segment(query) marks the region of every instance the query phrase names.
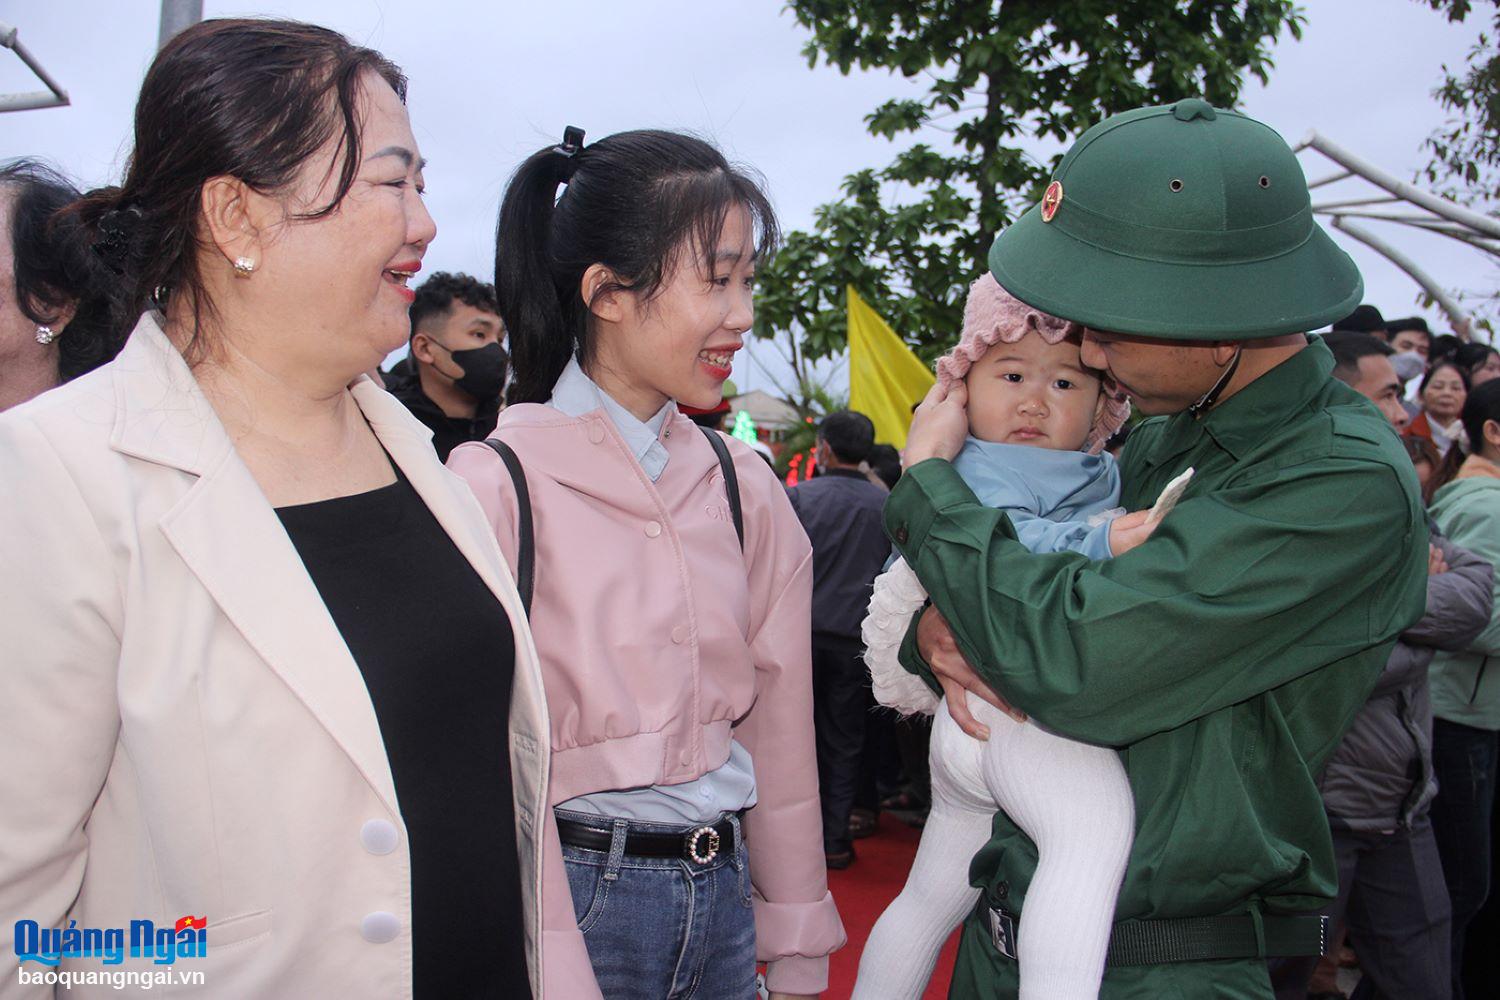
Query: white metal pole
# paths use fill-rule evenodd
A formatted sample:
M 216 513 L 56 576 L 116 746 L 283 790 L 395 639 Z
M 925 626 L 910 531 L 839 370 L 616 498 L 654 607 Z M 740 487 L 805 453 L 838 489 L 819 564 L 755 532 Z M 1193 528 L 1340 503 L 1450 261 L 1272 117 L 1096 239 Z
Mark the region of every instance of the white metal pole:
M 1407 256 L 1367 229 L 1339 215 L 1334 215 L 1331 220 L 1334 227 L 1365 244 L 1388 259 L 1421 286 L 1448 316 L 1455 329 L 1462 327 L 1471 328 L 1470 318 L 1441 286 Z
M 1348 169 L 1334 174 L 1308 183 L 1309 190 L 1345 179 L 1353 175 Z
M 1339 210 L 1369 205 L 1398 203 L 1400 199 L 1391 195 L 1349 199 L 1333 202 L 1316 203 L 1311 206 L 1313 213 L 1330 213 Z
M 12 49 L 49 90 L 7 95 L 0 95 L 0 112 L 27 110 L 69 105 L 70 100 L 66 91 L 40 64 L 25 46 L 19 41 L 16 27 L 0 21 L 0 46 Z
M 1500 221 L 1463 207 L 1401 180 L 1346 150 L 1314 131 L 1309 134 L 1298 148 L 1312 148 L 1349 170 L 1400 198 L 1427 209 L 1438 215 L 1466 225 L 1488 236 L 1500 238 Z
M 202 0 L 162 0 L 159 33 L 158 49 L 164 47 L 170 39 L 184 29 L 202 20 L 203 8 Z
M 1475 233 L 1469 227 L 1453 222 L 1420 215 L 1350 209 L 1344 209 L 1334 213 L 1341 217 L 1386 221 L 1453 238 L 1493 256 L 1500 257 L 1500 243 Z

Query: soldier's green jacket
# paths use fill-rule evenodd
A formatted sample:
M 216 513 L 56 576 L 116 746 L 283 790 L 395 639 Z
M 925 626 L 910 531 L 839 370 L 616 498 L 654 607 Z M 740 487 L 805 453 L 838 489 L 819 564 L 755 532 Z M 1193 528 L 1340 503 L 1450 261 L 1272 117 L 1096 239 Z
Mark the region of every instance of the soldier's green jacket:
M 1315 779 L 1379 676 L 1396 636 L 1424 613 L 1427 533 L 1413 469 L 1390 426 L 1369 402 L 1330 376 L 1333 357 L 1318 340 L 1197 420 L 1186 413 L 1142 422 L 1122 455 L 1123 503 L 1132 510 L 1148 507 L 1170 479 L 1191 465 L 1197 472 L 1183 499 L 1148 541 L 1120 558 L 1095 564 L 1074 553 L 1035 555 L 1021 547 L 1005 514 L 982 506 L 946 461 L 922 461 L 901 477 L 884 510 L 887 531 L 947 619 L 965 656 L 994 689 L 1049 727 L 1069 737 L 1119 748 L 1136 798 L 1137 830 L 1116 920 L 1315 910 L 1333 896 L 1337 882 L 1328 827 Z M 1223 961 L 1105 970 L 1104 998 L 1270 997 L 1263 961 Z M 987 900 L 1022 914 L 1037 848 L 1001 813 L 989 843 L 974 859 L 970 875 Z M 1016 966 L 993 949 L 976 911 L 965 926 L 953 997 L 1013 997 Z M 915 647 L 915 623 L 902 650 L 902 664 L 932 680 Z

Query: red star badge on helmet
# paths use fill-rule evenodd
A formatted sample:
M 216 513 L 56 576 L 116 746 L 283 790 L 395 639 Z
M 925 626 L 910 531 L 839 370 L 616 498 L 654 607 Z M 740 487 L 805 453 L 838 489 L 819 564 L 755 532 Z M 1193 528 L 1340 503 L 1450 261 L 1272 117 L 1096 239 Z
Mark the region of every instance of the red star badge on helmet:
M 1060 181 L 1053 180 L 1046 189 L 1041 204 L 1041 216 L 1044 223 L 1051 222 L 1063 200 L 1063 189 Z

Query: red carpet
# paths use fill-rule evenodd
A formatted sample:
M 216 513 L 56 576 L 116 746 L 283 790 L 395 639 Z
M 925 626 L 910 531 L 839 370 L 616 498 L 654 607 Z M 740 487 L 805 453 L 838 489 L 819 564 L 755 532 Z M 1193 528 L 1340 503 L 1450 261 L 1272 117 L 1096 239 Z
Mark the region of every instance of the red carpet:
M 859 959 L 870 931 L 889 902 L 900 892 L 915 854 L 921 833 L 887 814 L 883 814 L 876 835 L 856 841 L 857 861 L 845 871 L 828 871 L 830 888 L 836 900 L 848 937 L 848 944 L 831 957 L 830 986 L 825 996 L 833 1000 L 848 1000 L 855 981 Z M 957 950 L 956 932 L 945 945 L 923 1000 L 939 1000 L 946 997 Z

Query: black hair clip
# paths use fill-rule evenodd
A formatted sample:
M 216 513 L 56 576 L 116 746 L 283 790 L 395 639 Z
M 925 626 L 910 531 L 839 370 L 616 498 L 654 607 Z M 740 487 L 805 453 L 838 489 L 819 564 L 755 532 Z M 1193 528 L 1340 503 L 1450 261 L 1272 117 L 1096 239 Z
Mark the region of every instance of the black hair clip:
M 562 142 L 554 148 L 554 153 L 564 159 L 563 178 L 564 182 L 570 182 L 578 167 L 577 154 L 582 150 L 584 145 L 585 131 L 577 126 L 565 126 Z
M 97 224 L 101 238 L 91 245 L 91 249 L 115 275 L 123 275 L 130 252 L 133 235 L 143 217 L 142 211 L 135 206 L 111 209 L 102 215 Z

